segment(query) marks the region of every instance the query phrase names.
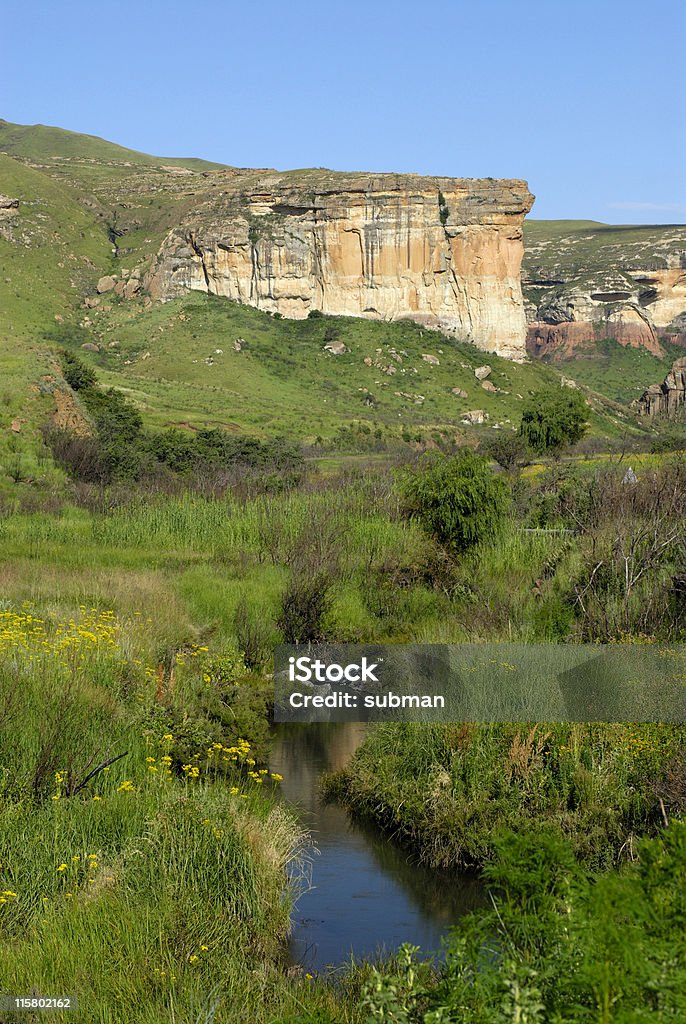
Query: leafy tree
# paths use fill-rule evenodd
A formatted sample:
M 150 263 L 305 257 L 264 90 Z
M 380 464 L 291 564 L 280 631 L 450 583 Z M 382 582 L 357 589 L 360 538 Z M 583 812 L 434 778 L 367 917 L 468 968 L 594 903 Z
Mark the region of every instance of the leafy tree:
M 503 430 L 489 437 L 480 447 L 484 454 L 495 461 L 506 470 L 513 470 L 519 461 L 526 457 L 526 446 L 522 437 L 510 431 Z
M 408 474 L 401 485 L 407 512 L 421 520 L 426 529 L 441 543 L 459 553 L 493 535 L 502 521 L 509 503 L 509 495 L 505 483 L 493 474 L 486 459 L 469 449 L 464 449 L 451 458 L 440 455 L 431 456 L 417 470 Z
M 520 429 L 520 436 L 531 450 L 539 454 L 555 454 L 565 447 L 576 443 L 582 438 L 586 430 L 587 409 L 584 398 L 580 392 L 566 388 L 551 391 L 547 390 L 537 392 L 524 407 Z

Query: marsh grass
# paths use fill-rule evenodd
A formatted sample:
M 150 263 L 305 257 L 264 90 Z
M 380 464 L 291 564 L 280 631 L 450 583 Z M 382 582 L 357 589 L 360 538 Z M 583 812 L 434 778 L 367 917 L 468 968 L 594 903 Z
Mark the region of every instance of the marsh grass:
M 406 724 L 378 725 L 344 770 L 327 781 L 329 791 L 357 813 L 373 818 L 430 864 L 445 867 L 480 865 L 493 858 L 495 838 L 503 830 L 519 831 L 549 823 L 561 832 L 578 858 L 593 868 L 607 868 L 633 856 L 637 837 L 656 832 L 663 823 L 666 771 L 686 756 L 681 728 L 659 725 L 616 724 L 428 725 Z

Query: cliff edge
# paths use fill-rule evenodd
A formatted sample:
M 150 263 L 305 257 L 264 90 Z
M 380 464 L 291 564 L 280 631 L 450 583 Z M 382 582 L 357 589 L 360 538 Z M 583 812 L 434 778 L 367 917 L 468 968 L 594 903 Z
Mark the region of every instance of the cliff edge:
M 312 312 L 390 320 L 406 318 L 472 342 L 478 348 L 517 360 L 526 358 L 526 323 L 520 278 L 523 249 L 523 221 L 534 200 L 524 180 L 434 178 L 409 175 L 344 174 L 325 171 L 261 172 L 232 170 L 207 174 L 210 193 L 167 234 L 146 283 L 154 298 L 165 300 L 192 289 L 219 295 L 289 318 L 305 318 Z

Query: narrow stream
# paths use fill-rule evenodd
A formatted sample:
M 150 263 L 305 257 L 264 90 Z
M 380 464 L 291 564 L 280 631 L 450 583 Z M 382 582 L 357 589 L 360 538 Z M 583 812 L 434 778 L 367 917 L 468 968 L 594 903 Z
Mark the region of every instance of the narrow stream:
M 283 797 L 296 806 L 319 851 L 313 858 L 311 886 L 299 899 L 295 909 L 290 951 L 293 960 L 307 970 L 320 971 L 349 962 L 352 955 L 360 959 L 394 951 L 405 941 L 420 946 L 423 952 L 439 952 L 443 936 L 459 917 L 483 902 L 483 890 L 477 878 L 469 875 L 432 870 L 415 863 L 412 857 L 372 826 L 353 822 L 343 808 L 321 801 L 320 780 L 322 773 L 342 768 L 365 736 L 366 725 L 353 723 L 333 725 L 293 724 L 275 726 L 270 767 L 285 776 L 281 788 Z

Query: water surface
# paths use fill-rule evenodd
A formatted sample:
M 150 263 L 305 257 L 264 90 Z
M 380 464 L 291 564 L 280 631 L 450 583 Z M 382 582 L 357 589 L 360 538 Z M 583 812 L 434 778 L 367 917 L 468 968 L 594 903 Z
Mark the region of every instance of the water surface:
M 310 888 L 299 898 L 294 912 L 291 957 L 304 968 L 318 971 L 350 961 L 351 954 L 360 959 L 394 951 L 405 941 L 421 947 L 423 952 L 440 951 L 442 938 L 461 915 L 483 902 L 482 886 L 474 876 L 433 870 L 417 864 L 413 857 L 372 826 L 353 822 L 344 808 L 321 800 L 320 774 L 342 768 L 363 739 L 367 726 L 356 723 L 336 724 L 276 724 L 270 768 L 283 775 L 282 796 L 296 806 L 319 851 L 313 856 Z

